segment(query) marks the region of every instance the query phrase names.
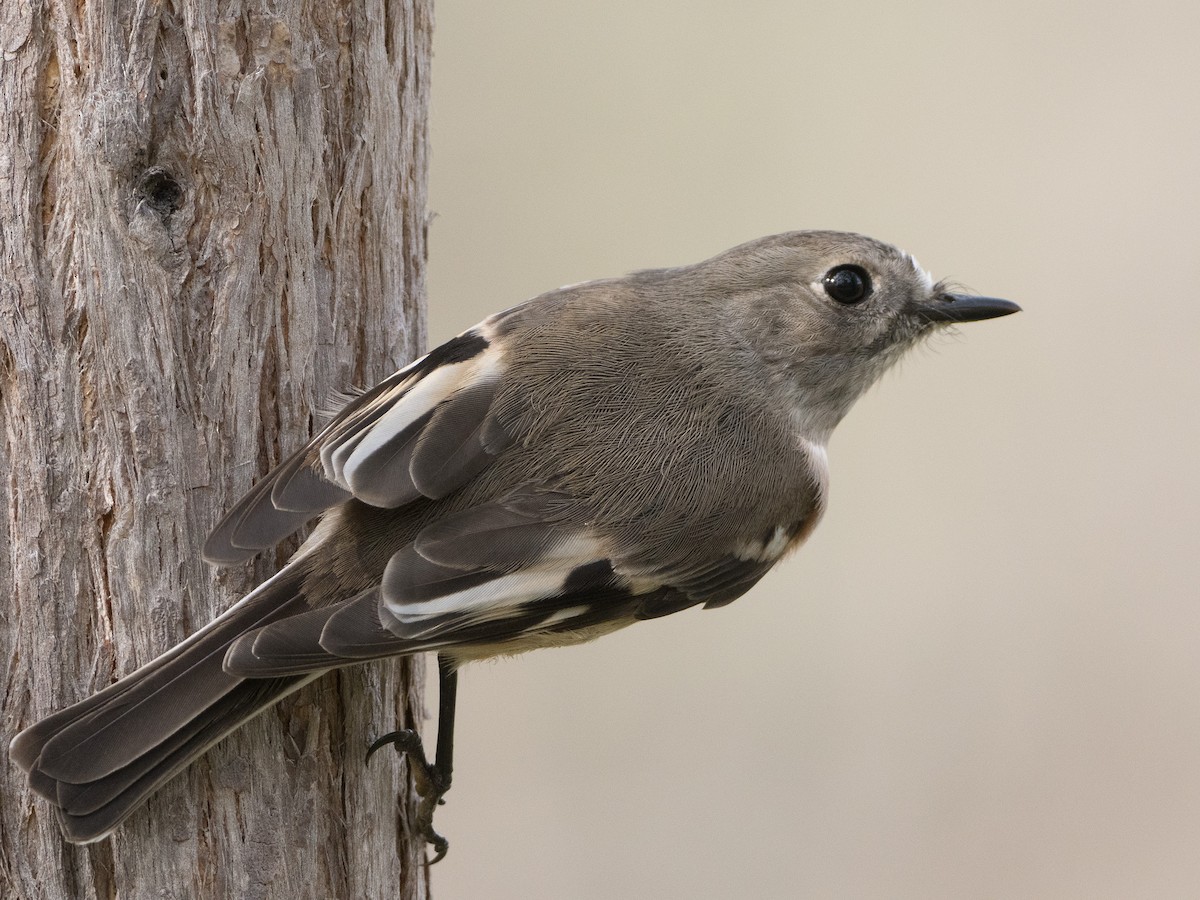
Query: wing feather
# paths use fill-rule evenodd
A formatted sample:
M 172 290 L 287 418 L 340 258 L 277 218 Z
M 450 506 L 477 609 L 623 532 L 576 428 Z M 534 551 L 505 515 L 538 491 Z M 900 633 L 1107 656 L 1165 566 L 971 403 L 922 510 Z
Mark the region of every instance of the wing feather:
M 491 378 L 462 389 L 435 410 L 428 427 L 423 429 L 416 443 L 411 462 L 411 479 L 421 494 L 433 498 L 444 497 L 484 469 L 493 456 L 508 446 L 509 440 L 505 437 L 491 439 L 491 446 L 485 445 L 483 438 L 484 428 L 500 379 Z
M 597 626 L 619 627 L 639 619 L 655 618 L 698 605 L 722 606 L 750 588 L 770 567 L 770 562 L 728 555 L 710 563 L 654 579 L 641 572 L 636 579 L 622 575 L 604 555 L 604 544 L 581 530 L 564 539 L 552 534 L 565 526 L 525 520 L 496 504 L 485 504 L 435 522 L 419 534 L 417 540 L 393 556 L 381 585 L 336 605 L 293 616 L 243 636 L 229 649 L 224 669 L 241 677 L 287 676 L 371 659 L 430 650 L 453 653 L 461 647 L 468 656 L 493 652 L 547 645 Z
M 270 547 L 298 529 L 316 515 L 353 497 L 375 506 L 397 507 L 423 496 L 410 471 L 421 438 L 428 436 L 432 453 L 450 451 L 442 463 L 422 462 L 423 478 L 441 497 L 462 485 L 508 445 L 503 427 L 489 420 L 491 401 L 503 372 L 503 355 L 481 326 L 455 338 L 351 400 L 331 422 L 298 451 L 266 475 L 216 525 L 202 549 L 205 560 L 220 565 L 241 562 Z M 428 432 L 443 428 L 448 429 L 444 438 Z

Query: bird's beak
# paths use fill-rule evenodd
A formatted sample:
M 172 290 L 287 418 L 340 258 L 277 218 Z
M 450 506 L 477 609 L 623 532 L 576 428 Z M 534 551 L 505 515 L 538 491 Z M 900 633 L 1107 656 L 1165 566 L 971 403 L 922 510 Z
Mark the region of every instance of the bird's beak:
M 967 322 L 993 318 L 1019 312 L 1022 308 L 1014 302 L 1002 299 L 956 294 L 944 293 L 939 294 L 920 304 L 917 312 L 918 316 L 928 322 L 943 323 Z

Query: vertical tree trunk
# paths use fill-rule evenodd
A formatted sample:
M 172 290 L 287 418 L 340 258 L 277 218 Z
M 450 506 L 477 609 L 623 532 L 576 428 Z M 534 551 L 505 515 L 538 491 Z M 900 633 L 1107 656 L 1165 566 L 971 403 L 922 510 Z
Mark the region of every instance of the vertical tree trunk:
M 213 573 L 198 558 L 203 536 L 234 496 L 311 433 L 331 389 L 374 381 L 417 353 L 424 337 L 421 307 L 425 242 L 426 130 L 432 0 L 301 0 L 273 5 L 251 0 L 143 0 L 137 3 L 5 0 L 0 7 L 0 582 L 6 589 L 0 621 L 0 689 L 4 744 L 22 727 L 105 686 L 184 638 L 275 568 L 275 559 Z M 424 846 L 403 831 L 412 801 L 403 765 L 393 756 L 363 765 L 367 741 L 420 710 L 419 674 L 399 665 L 376 665 L 325 677 L 228 738 L 153 797 L 110 839 L 81 848 L 62 843 L 48 806 L 32 795 L 6 755 L 0 770 L 0 894 L 6 898 L 425 897 Z

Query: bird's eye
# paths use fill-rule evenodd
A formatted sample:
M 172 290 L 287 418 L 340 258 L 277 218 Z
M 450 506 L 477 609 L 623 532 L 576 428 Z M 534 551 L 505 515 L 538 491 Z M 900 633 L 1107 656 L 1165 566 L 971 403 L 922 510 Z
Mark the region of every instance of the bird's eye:
M 830 270 L 824 277 L 823 282 L 826 293 L 836 302 L 846 305 L 856 304 L 866 299 L 871 293 L 871 278 L 864 269 L 855 265 L 841 265 Z

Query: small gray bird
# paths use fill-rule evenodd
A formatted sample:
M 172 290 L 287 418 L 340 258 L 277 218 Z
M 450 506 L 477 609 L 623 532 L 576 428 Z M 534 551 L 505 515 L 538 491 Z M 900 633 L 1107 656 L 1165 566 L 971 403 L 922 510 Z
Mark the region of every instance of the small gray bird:
M 744 593 L 813 531 L 826 503 L 828 438 L 853 403 L 903 352 L 940 326 L 1007 315 L 1020 309 L 1009 301 L 950 293 L 926 274 L 909 254 L 861 235 L 813 231 L 756 239 L 699 264 L 565 287 L 494 315 L 351 400 L 321 432 L 253 487 L 215 528 L 202 552 L 218 566 L 246 561 L 321 515 L 320 523 L 282 570 L 201 631 L 106 689 L 25 729 L 12 741 L 11 755 L 56 810 L 66 840 L 86 843 L 106 837 L 143 799 L 222 737 L 287 694 L 331 669 L 365 660 L 430 651 L 438 653 L 441 691 L 437 753 L 431 764 L 413 732 L 395 732 L 371 746 L 394 743 L 411 756 L 422 797 L 420 828 L 440 858 L 447 844 L 432 828 L 433 808 L 450 785 L 456 670 L 464 661 L 586 641 L 625 626 L 695 606 L 722 607 Z

